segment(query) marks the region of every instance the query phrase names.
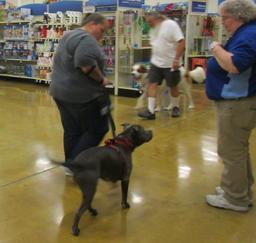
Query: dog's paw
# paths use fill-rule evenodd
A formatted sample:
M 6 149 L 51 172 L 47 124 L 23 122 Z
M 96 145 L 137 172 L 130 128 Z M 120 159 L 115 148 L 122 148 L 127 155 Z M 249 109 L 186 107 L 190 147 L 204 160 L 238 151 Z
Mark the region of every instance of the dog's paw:
M 127 209 L 131 207 L 130 206 L 128 202 L 124 202 L 123 204 L 122 202 L 122 207 L 123 209 Z
M 72 229 L 72 234 L 75 236 L 79 236 L 80 232 L 80 229 L 77 227 L 73 228 Z
M 98 211 L 96 209 L 90 208 L 89 211 L 92 216 L 97 216 L 98 215 Z

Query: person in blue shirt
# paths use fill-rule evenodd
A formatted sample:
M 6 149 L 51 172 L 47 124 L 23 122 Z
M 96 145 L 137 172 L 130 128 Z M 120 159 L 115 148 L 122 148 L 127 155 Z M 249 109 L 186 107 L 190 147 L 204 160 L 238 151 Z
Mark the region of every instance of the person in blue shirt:
M 253 130 L 256 125 L 256 4 L 251 0 L 226 0 L 220 4 L 219 9 L 222 20 L 223 27 L 230 33 L 231 37 L 224 46 L 217 42 L 213 42 L 210 46 L 213 56 L 208 62 L 206 78 L 206 93 L 209 99 L 214 100 L 216 105 L 216 109 L 218 133 L 218 153 L 224 164 L 224 170 L 221 177 L 220 185 L 216 187 L 216 195 L 206 195 L 206 200 L 209 205 L 219 208 L 223 208 L 238 211 L 248 211 L 253 199 L 252 186 L 254 181 L 249 151 L 249 140 Z

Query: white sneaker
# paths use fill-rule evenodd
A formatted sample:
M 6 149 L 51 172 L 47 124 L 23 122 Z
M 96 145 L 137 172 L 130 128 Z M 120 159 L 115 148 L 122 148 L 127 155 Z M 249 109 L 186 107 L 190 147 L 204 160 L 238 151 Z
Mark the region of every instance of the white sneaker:
M 207 195 L 206 198 L 207 203 L 212 206 L 215 207 L 221 208 L 228 209 L 235 211 L 244 212 L 248 211 L 248 206 L 239 206 L 232 204 L 226 200 L 223 196 L 224 195 Z
M 215 189 L 217 195 L 224 195 L 225 193 L 225 191 L 219 186 L 218 185 Z
M 221 195 L 224 196 L 225 192 L 220 186 L 217 186 L 215 189 L 217 195 Z M 252 199 L 250 199 L 248 205 L 250 207 L 254 206 L 253 205 L 253 203 Z
M 70 169 L 65 167 L 64 169 L 66 177 L 67 176 L 73 176 L 74 174 Z

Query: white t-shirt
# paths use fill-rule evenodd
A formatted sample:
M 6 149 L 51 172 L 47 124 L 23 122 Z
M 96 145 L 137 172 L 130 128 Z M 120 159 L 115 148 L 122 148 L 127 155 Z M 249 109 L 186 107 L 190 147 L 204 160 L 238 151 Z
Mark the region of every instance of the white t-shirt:
M 158 67 L 163 68 L 167 68 L 171 67 L 172 64 L 176 54 L 177 42 L 182 39 L 184 39 L 184 36 L 179 26 L 175 21 L 168 19 L 162 22 L 157 26 L 154 28 L 150 30 L 150 42 L 152 46 L 152 50 L 151 63 Z

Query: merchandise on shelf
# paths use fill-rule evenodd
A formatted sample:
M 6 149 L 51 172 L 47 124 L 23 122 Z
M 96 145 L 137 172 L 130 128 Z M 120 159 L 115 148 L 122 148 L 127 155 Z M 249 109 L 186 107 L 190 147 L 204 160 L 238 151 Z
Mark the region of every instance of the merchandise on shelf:
M 6 9 L 0 9 L 0 22 L 2 22 L 6 21 L 7 17 L 7 13 Z
M 29 39 L 29 35 L 30 29 L 29 24 L 11 24 L 13 25 L 8 25 L 4 26 L 4 31 L 3 35 L 5 40 L 27 40 Z
M 26 20 L 30 21 L 32 17 L 31 15 L 31 11 L 30 9 L 22 8 L 18 9 L 14 8 L 15 9 L 8 9 L 7 18 L 9 22 L 20 20 Z
M 115 37 L 116 39 L 115 32 L 115 17 L 113 16 L 108 16 L 106 17 L 107 19 L 109 28 L 106 32 L 101 44 L 102 44 L 102 48 L 105 58 L 105 73 L 108 74 L 114 74 L 115 70 Z
M 56 24 L 70 25 L 75 24 L 79 25 L 81 22 L 82 18 L 82 14 L 81 12 L 73 11 L 67 11 L 64 13 L 63 13 L 59 11 L 56 13 L 47 13 L 49 12 L 44 13 L 44 19 L 46 24 L 51 24 L 58 25 Z

